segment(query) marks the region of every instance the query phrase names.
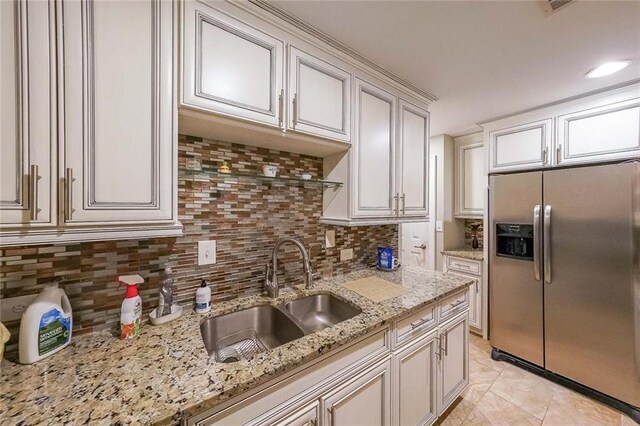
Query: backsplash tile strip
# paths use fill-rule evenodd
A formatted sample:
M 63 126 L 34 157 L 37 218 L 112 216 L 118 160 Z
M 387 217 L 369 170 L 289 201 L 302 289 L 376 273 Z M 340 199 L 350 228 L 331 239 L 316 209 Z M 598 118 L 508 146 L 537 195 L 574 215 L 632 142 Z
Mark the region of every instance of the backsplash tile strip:
M 479 249 L 483 248 L 483 237 L 484 233 L 483 224 L 483 219 L 465 219 L 464 222 L 465 242 L 465 246 L 471 249 L 472 245 L 472 232 L 471 225 L 479 225 L 478 231 L 477 233 L 479 245 Z
M 85 242 L 69 244 L 19 247 L 0 250 L 0 298 L 7 298 L 39 292 L 46 283 L 57 280 L 71 300 L 75 335 L 106 329 L 117 330 L 119 323 L 120 306 L 125 290 L 117 287 L 117 275 L 139 273 L 145 280 L 140 289 L 145 314 L 157 305 L 157 294 L 163 268 L 171 265 L 177 283 L 175 296 L 178 303 L 189 305 L 202 278 L 211 281 L 213 303 L 261 292 L 265 264 L 277 239 L 288 237 L 298 238 L 306 245 L 324 242 L 325 230 L 336 230 L 336 247 L 325 250 L 315 246 L 312 251 L 312 265 L 315 272 L 325 275 L 336 275 L 363 268 L 375 263 L 377 245 L 391 245 L 397 251 L 398 225 L 347 228 L 321 224 L 322 190 L 228 176 L 207 178 L 199 175 L 181 175 L 178 180 L 178 214 L 184 228 L 184 237 L 141 240 Z M 235 172 L 262 174 L 262 164 L 276 164 L 280 166 L 279 175 L 294 177 L 308 171 L 315 178 L 322 178 L 322 158 L 180 135 L 178 161 L 180 170 L 186 169 L 187 160 L 197 158 L 205 169 L 215 170 L 226 160 Z M 299 253 L 285 245 L 278 256 L 280 283 L 303 283 L 302 264 Z M 197 243 L 201 240 L 217 240 L 217 264 L 197 267 Z M 13 335 L 6 351 L 11 356 L 16 355 L 19 321 L 5 322 Z M 340 263 L 339 254 L 342 248 L 354 248 L 354 259 Z

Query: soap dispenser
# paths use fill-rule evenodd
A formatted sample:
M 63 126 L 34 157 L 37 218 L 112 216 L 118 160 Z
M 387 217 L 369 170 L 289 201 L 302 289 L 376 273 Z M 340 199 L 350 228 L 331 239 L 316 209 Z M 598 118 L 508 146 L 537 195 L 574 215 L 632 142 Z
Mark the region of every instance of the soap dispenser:
M 196 313 L 203 314 L 209 312 L 211 309 L 211 290 L 206 280 L 202 279 L 200 286 L 196 291 L 195 302 L 195 309 Z

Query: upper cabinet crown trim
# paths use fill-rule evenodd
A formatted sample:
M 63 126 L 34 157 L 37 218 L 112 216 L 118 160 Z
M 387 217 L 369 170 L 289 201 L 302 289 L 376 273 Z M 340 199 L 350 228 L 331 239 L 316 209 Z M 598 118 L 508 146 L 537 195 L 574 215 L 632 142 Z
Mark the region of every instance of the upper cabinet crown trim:
M 249 0 L 250 3 L 268 14 L 276 17 L 288 23 L 299 31 L 319 40 L 353 60 L 363 64 L 385 77 L 396 84 L 405 87 L 423 98 L 428 102 L 433 102 L 438 100 L 437 96 L 382 67 L 353 49 L 303 20 L 275 5 L 268 1 L 262 0 Z M 238 1 L 231 0 L 232 4 L 248 9 Z

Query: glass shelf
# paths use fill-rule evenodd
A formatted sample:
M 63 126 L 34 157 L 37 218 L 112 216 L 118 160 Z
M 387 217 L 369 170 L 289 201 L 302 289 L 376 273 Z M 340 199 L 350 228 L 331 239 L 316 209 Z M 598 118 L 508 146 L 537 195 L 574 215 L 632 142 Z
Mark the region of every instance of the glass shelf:
M 285 177 L 281 176 L 271 177 L 242 172 L 221 173 L 216 170 L 202 169 L 204 170 L 197 170 L 181 169 L 178 176 L 185 177 L 191 177 L 195 179 L 210 179 L 215 178 L 222 179 L 227 178 L 248 179 L 260 182 L 278 183 L 291 186 L 295 186 L 307 188 L 332 188 L 337 189 L 343 186 L 343 182 L 338 182 L 313 179 L 306 180 L 298 177 Z

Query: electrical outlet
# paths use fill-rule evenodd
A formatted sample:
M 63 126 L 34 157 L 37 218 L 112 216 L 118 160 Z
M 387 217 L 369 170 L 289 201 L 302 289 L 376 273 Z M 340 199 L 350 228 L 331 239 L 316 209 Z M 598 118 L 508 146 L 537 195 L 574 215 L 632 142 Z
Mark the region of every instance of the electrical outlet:
M 22 319 L 22 314 L 35 298 L 38 294 L 32 294 L 30 295 L 21 296 L 10 298 L 6 298 L 0 299 L 0 320 L 5 322 Z
M 444 228 L 443 221 L 436 221 L 436 232 L 443 232 L 444 230 Z
M 342 249 L 340 252 L 340 261 L 345 261 L 353 259 L 354 253 L 352 248 L 348 248 L 350 249 Z
M 216 263 L 216 243 L 215 239 L 210 241 L 198 241 L 198 266 L 214 264 Z
M 335 230 L 327 230 L 325 234 L 325 248 L 331 248 L 335 247 L 336 243 L 335 242 Z

